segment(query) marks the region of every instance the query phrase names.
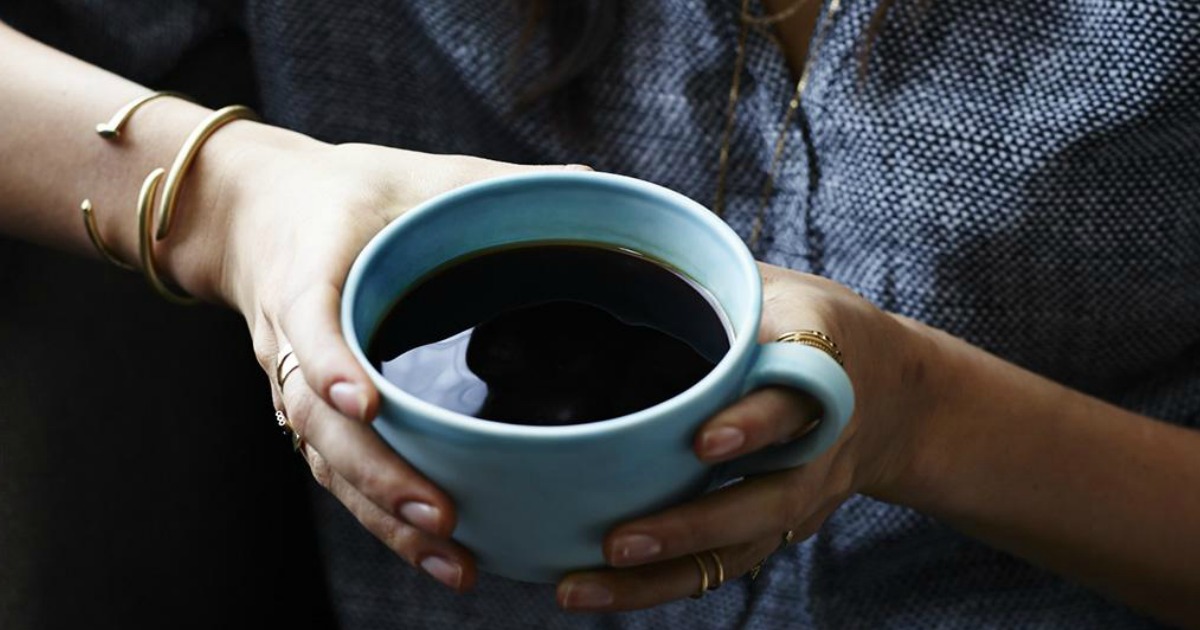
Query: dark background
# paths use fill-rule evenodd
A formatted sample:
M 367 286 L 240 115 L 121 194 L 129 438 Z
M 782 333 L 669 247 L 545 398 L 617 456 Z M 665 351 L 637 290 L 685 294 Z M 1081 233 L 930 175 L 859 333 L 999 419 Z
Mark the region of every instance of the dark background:
M 96 262 L 0 239 L 0 628 L 235 628 L 239 627 L 322 628 L 332 626 L 307 499 L 312 484 L 307 469 L 275 424 L 267 379 L 254 361 L 247 328 L 236 314 L 212 306 L 178 307 L 160 300 L 140 277 Z M 246 42 L 235 32 L 220 32 L 193 51 L 154 88 L 184 90 L 209 106 L 255 102 L 253 82 L 244 59 Z

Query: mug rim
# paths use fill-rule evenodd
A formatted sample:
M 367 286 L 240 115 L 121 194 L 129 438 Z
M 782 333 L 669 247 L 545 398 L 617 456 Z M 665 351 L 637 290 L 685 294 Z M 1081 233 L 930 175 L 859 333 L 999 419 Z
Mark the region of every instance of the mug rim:
M 383 398 L 412 411 L 424 421 L 474 434 L 497 438 L 550 439 L 585 437 L 640 425 L 656 417 L 672 415 L 672 409 L 691 405 L 704 396 L 712 384 L 728 378 L 757 342 L 757 335 L 762 305 L 761 278 L 751 252 L 735 231 L 708 209 L 687 196 L 654 183 L 627 176 L 589 171 L 546 171 L 502 176 L 468 184 L 425 200 L 388 224 L 371 238 L 355 258 L 342 289 L 340 300 L 340 321 L 344 340 Z M 672 206 L 682 207 L 712 231 L 735 257 L 749 293 L 747 317 L 738 326 L 732 314 L 727 313 L 733 329 L 733 339 L 729 349 L 709 373 L 684 391 L 664 401 L 626 415 L 585 423 L 551 426 L 504 423 L 483 419 L 449 410 L 410 394 L 388 380 L 372 365 L 358 339 L 354 325 L 354 302 L 368 268 L 409 224 L 445 205 L 492 192 L 539 185 L 544 181 L 573 183 L 578 182 L 640 193 Z M 387 421 L 381 413 L 373 421 Z M 717 299 L 720 308 L 727 307 Z

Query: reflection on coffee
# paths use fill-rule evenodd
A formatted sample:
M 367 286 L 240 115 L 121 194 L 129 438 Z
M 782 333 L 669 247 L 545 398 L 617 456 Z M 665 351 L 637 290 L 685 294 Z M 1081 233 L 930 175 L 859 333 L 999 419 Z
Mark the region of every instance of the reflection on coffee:
M 678 395 L 709 373 L 729 348 L 731 333 L 714 301 L 689 278 L 646 257 L 625 250 L 574 243 L 545 243 L 500 248 L 455 260 L 429 274 L 398 300 L 367 346 L 369 358 L 389 381 L 419 398 L 448 409 L 481 418 L 517 424 L 558 425 L 584 423 L 627 415 Z

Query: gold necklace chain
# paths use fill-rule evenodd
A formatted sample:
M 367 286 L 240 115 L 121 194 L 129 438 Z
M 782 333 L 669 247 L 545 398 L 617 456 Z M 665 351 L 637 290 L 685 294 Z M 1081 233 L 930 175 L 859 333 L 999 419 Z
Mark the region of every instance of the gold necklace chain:
M 742 0 L 739 16 L 739 30 L 734 71 L 727 102 L 725 123 L 719 157 L 716 192 L 712 211 L 723 218 L 725 210 L 725 185 L 728 171 L 730 148 L 737 104 L 740 96 L 740 78 L 745 64 L 746 44 L 749 29 L 752 25 L 758 30 L 789 18 L 809 2 L 814 0 L 799 0 L 780 12 L 766 16 L 756 16 L 749 13 L 749 0 Z M 772 160 L 748 241 L 750 250 L 755 252 L 761 233 L 766 209 L 774 192 L 774 184 L 784 150 L 788 128 L 793 120 L 809 81 L 810 72 L 814 59 L 825 41 L 829 24 L 841 9 L 841 0 L 830 0 L 829 6 L 823 14 L 817 29 L 816 34 L 778 131 Z M 763 33 L 770 38 L 769 32 Z

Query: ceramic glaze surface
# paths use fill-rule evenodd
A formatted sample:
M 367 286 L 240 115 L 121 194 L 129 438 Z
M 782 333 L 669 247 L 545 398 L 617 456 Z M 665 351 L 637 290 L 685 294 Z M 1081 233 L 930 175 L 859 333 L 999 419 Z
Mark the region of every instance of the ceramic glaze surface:
M 820 351 L 797 344 L 757 344 L 762 285 L 753 259 L 737 235 L 704 208 L 677 193 L 636 179 L 597 173 L 540 173 L 489 180 L 439 196 L 403 215 L 378 234 L 359 255 L 348 277 L 342 303 L 343 329 L 351 346 L 381 392 L 383 403 L 373 426 L 389 445 L 454 498 L 460 519 L 453 536 L 476 554 L 483 570 L 525 581 L 552 582 L 568 571 L 603 565 L 601 542 L 606 531 L 620 521 L 657 510 L 703 491 L 717 475 L 741 475 L 800 465 L 832 446 L 852 413 L 854 392 L 839 364 Z M 624 247 L 668 263 L 700 284 L 715 297 L 735 333 L 729 352 L 707 376 L 678 396 L 630 415 L 592 423 L 549 427 L 489 422 L 443 409 L 397 389 L 373 368 L 362 350 L 396 298 L 427 272 L 464 254 L 508 244 L 566 240 Z M 691 449 L 694 433 L 708 417 L 750 390 L 772 384 L 793 386 L 811 393 L 824 407 L 824 419 L 816 430 L 798 441 L 751 455 L 717 472 L 698 461 Z

